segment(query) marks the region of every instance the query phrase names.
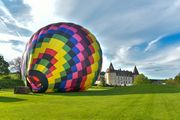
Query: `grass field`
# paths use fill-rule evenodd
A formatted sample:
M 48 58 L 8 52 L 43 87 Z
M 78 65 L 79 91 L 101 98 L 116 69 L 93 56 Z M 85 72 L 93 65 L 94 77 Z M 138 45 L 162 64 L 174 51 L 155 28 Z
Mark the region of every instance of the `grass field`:
M 5 120 L 67 120 L 121 120 L 180 120 L 180 87 L 172 86 L 164 86 L 150 85 L 148 86 L 136 86 L 128 87 L 106 88 L 92 88 L 85 92 L 56 93 L 42 94 L 18 95 L 13 93 L 12 89 L 6 90 L 0 90 L 0 119 Z

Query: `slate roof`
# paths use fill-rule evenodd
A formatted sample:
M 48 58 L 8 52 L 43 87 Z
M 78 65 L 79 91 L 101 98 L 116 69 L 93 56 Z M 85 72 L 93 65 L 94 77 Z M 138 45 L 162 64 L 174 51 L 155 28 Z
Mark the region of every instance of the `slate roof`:
M 119 70 L 115 70 L 116 72 L 116 76 L 133 76 L 133 73 L 131 71 Z
M 134 75 L 139 75 L 139 73 L 136 66 L 135 65 L 133 72 Z
M 115 70 L 112 63 L 110 63 L 110 65 L 106 72 L 111 72 L 111 73 L 115 72 L 116 74 L 116 76 L 132 76 L 133 78 L 133 75 L 138 75 L 139 73 L 136 66 L 134 67 L 134 71 L 133 72 L 131 71 L 124 70 L 118 69 L 120 70 Z

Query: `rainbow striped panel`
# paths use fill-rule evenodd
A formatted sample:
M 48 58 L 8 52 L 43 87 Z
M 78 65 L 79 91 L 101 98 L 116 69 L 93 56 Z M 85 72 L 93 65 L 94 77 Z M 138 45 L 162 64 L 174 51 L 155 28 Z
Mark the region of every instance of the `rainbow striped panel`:
M 23 55 L 23 59 L 21 68 L 22 70 L 22 77 L 26 84 L 31 88 L 33 92 L 37 93 L 50 92 L 56 92 L 79 91 L 83 91 L 89 88 L 97 79 L 101 70 L 102 64 L 102 51 L 100 45 L 93 34 L 92 34 L 86 29 L 81 26 L 77 25 L 73 23 L 64 23 L 60 22 L 62 23 L 57 23 L 48 25 L 44 27 L 39 30 L 33 35 L 28 43 L 27 43 L 25 51 Z

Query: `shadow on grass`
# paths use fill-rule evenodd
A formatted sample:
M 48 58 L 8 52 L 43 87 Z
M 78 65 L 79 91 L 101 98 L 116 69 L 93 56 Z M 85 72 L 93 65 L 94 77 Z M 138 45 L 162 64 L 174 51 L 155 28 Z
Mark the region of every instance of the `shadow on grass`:
M 106 87 L 101 89 L 95 88 L 96 89 L 91 89 L 87 91 L 81 92 L 75 92 L 53 93 L 44 93 L 47 95 L 55 95 L 72 96 L 106 96 L 117 95 L 121 95 L 138 94 L 153 94 L 170 93 L 180 93 L 180 87 L 176 86 L 169 86 L 155 85 L 151 85 L 149 86 L 138 86 L 122 87 L 110 87 L 106 88 Z
M 16 102 L 25 101 L 26 99 L 15 98 L 11 97 L 6 97 L 0 96 L 0 102 Z

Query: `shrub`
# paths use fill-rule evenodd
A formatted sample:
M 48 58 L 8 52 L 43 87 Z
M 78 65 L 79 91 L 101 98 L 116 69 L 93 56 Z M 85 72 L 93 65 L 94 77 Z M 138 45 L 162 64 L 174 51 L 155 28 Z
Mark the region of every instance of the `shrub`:
M 2 79 L 4 80 L 0 80 L 0 88 L 14 88 L 16 86 L 24 86 L 24 85 L 23 81 L 17 80 L 10 80 Z
M 140 74 L 136 76 L 134 80 L 134 85 L 139 85 L 146 84 L 150 84 L 151 83 L 149 79 L 143 74 Z
M 176 75 L 174 79 L 172 78 L 167 79 L 166 82 L 167 85 L 180 85 L 180 74 L 179 74 L 177 75 Z
M 12 78 L 9 76 L 5 76 L 1 79 L 7 79 L 7 80 Z
M 9 88 L 14 88 L 16 86 L 24 86 L 24 82 L 21 80 L 17 79 L 17 74 L 11 74 L 7 75 L 1 75 L 0 78 L 0 88 L 6 88 L 4 89 Z
M 104 77 L 100 77 L 100 84 L 99 82 L 98 86 L 105 87 L 106 85 L 105 78 Z
M 175 81 L 171 78 L 169 79 L 167 79 L 166 82 L 167 85 L 176 85 Z

